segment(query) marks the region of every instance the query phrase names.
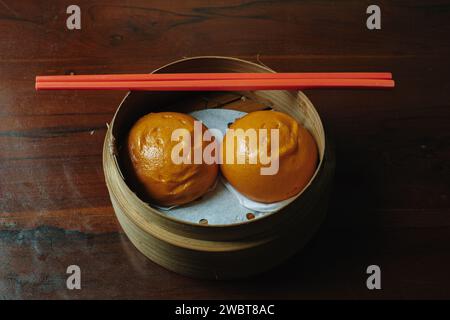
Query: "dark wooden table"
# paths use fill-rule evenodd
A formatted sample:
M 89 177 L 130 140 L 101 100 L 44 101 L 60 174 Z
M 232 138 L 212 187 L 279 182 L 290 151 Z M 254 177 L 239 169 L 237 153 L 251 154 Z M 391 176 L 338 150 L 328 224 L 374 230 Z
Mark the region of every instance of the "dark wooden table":
M 382 11 L 382 30 L 369 31 L 366 27 L 366 8 L 373 1 L 162 1 L 76 1 L 81 9 L 82 29 L 69 31 L 66 27 L 68 1 L 4 1 L 0 2 L 0 298 L 353 298 L 450 298 L 449 122 L 450 110 L 450 1 L 376 1 Z M 241 281 L 202 281 L 186 278 L 165 270 L 147 259 L 136 250 L 121 230 L 112 210 L 103 176 L 101 154 L 106 125 L 124 95 L 120 92 L 34 92 L 34 76 L 41 74 L 126 73 L 147 72 L 173 60 L 199 55 L 223 55 L 261 62 L 278 71 L 393 71 L 398 86 L 393 91 L 347 90 L 320 90 L 306 92 L 322 116 L 326 129 L 336 144 L 338 166 L 327 221 L 306 248 L 288 262 L 264 275 Z M 82 290 L 66 289 L 66 267 L 73 264 L 80 265 L 82 272 Z M 382 275 L 382 290 L 366 289 L 366 267 L 372 264 L 380 265 Z

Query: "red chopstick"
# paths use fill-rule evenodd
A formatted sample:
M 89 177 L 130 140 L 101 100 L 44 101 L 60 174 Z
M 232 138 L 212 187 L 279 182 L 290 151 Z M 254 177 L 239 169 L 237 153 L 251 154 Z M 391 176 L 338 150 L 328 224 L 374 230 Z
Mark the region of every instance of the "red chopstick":
M 219 79 L 211 80 L 187 80 L 143 81 L 76 81 L 58 81 L 50 82 L 36 81 L 36 90 L 128 90 L 165 91 L 228 91 L 251 90 L 292 90 L 322 88 L 391 88 L 395 86 L 394 80 L 388 79 L 299 79 L 243 79 L 223 80 Z
M 68 75 L 46 76 L 36 76 L 36 82 L 85 82 L 140 81 L 154 81 L 209 80 L 233 80 L 282 79 L 387 79 L 392 79 L 392 74 L 388 72 L 324 72 L 322 73 L 188 73 L 166 74 L 117 74 L 95 75 Z

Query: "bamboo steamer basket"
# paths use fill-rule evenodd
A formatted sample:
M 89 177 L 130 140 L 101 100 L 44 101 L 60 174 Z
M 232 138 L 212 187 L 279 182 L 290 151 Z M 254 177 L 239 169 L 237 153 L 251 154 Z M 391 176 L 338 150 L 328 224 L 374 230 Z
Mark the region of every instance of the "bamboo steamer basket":
M 156 263 L 174 272 L 193 277 L 215 279 L 239 278 L 261 273 L 279 264 L 301 249 L 316 231 L 325 217 L 329 193 L 334 170 L 334 155 L 325 136 L 321 120 L 313 105 L 302 92 L 274 91 L 239 92 L 247 102 L 251 100 L 251 107 L 257 109 L 269 106 L 276 110 L 290 114 L 309 129 L 318 144 L 320 161 L 316 172 L 310 182 L 297 199 L 279 211 L 265 215 L 260 218 L 237 223 L 214 225 L 186 222 L 169 216 L 138 198 L 128 185 L 121 169 L 120 149 L 132 125 L 142 116 L 150 112 L 167 111 L 189 112 L 193 108 L 203 107 L 198 103 L 188 103 L 195 100 L 203 93 L 193 92 L 149 92 L 137 91 L 128 93 L 118 108 L 107 130 L 103 151 L 103 164 L 106 183 L 116 216 L 125 233 L 139 251 Z M 275 72 L 269 68 L 250 62 L 234 58 L 209 56 L 184 59 L 169 64 L 153 71 L 157 73 L 234 72 Z M 234 101 L 231 108 L 249 111 L 248 103 L 239 104 Z M 215 93 L 225 95 L 230 93 Z

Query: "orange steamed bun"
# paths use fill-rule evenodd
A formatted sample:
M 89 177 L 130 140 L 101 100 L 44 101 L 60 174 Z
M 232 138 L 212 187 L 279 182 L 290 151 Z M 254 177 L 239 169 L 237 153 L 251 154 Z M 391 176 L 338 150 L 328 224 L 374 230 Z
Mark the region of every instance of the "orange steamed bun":
M 260 167 L 267 167 L 271 164 L 262 165 L 259 157 L 264 148 L 259 149 L 260 141 L 257 145 L 249 143 L 249 139 L 235 139 L 234 150 L 227 150 L 227 139 L 233 138 L 227 132 L 221 146 L 222 158 L 221 171 L 223 175 L 236 190 L 250 199 L 264 203 L 271 203 L 287 199 L 297 194 L 308 184 L 316 169 L 318 160 L 318 149 L 314 138 L 309 132 L 293 118 L 285 113 L 274 111 L 257 111 L 248 114 L 234 122 L 228 129 L 267 129 L 267 146 L 266 150 L 270 150 L 271 142 L 270 129 L 279 129 L 279 168 L 277 173 L 273 175 L 261 175 Z M 234 163 L 227 163 L 227 152 L 233 153 Z M 245 157 L 245 164 L 239 164 L 236 160 L 239 155 Z M 248 162 L 251 157 L 256 157 L 256 163 L 252 164 Z M 267 154 L 272 162 L 275 156 Z
M 194 154 L 194 123 L 196 119 L 186 114 L 173 112 L 148 113 L 136 122 L 129 133 L 127 143 L 127 151 L 130 165 L 134 178 L 144 196 L 157 205 L 168 206 L 185 204 L 200 197 L 208 191 L 214 184 L 218 173 L 218 164 L 206 164 L 203 160 L 201 164 L 188 163 L 175 164 L 171 157 L 173 147 L 180 142 L 171 140 L 172 132 L 176 129 L 187 129 L 191 135 L 191 154 Z M 205 146 L 211 142 L 202 142 L 202 152 Z M 202 131 L 207 129 L 203 124 Z

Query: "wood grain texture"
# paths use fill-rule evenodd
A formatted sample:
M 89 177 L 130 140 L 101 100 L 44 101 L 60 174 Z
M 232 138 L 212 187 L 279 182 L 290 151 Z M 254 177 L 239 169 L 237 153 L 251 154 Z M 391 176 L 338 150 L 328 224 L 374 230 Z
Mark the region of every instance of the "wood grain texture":
M 65 27 L 67 1 L 4 1 L 0 1 L 0 298 L 450 298 L 450 240 L 449 171 L 450 61 L 450 2 L 441 0 L 377 1 L 382 9 L 382 31 L 368 31 L 365 26 L 367 1 L 203 1 L 199 0 L 181 1 L 76 1 L 82 11 L 82 31 L 68 31 Z M 103 177 L 101 155 L 105 129 L 124 93 L 115 92 L 34 92 L 34 77 L 39 74 L 128 73 L 148 72 L 170 61 L 196 55 L 223 55 L 261 62 L 278 71 L 393 71 L 398 87 L 391 91 L 318 90 L 306 92 L 318 110 L 336 145 L 337 161 L 335 185 L 326 223 L 304 251 L 282 266 L 261 277 L 235 282 L 216 282 L 192 280 L 167 271 L 149 261 L 134 248 L 122 233 L 112 211 Z M 66 267 L 77 263 L 82 269 L 82 291 L 70 291 L 65 288 Z M 382 267 L 382 291 L 367 291 L 365 269 L 371 263 Z

